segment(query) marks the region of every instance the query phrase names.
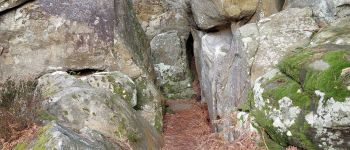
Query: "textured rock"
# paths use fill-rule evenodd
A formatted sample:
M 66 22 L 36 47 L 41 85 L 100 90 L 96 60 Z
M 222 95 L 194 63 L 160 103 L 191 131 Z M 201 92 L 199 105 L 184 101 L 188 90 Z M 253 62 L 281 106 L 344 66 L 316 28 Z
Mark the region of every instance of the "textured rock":
M 1 0 L 0 3 L 0 12 L 2 12 L 15 7 L 20 5 L 30 0 Z
M 227 118 L 234 108 L 234 101 L 230 99 L 232 99 L 234 90 L 232 84 L 233 76 L 231 76 L 232 71 L 231 66 L 232 68 L 234 54 L 231 50 L 232 35 L 231 30 L 226 30 L 216 33 L 210 33 L 204 34 L 198 30 L 194 38 L 200 41 L 195 41 L 195 55 L 198 66 L 197 70 L 199 71 L 202 94 L 201 96 L 202 100 L 208 104 L 209 115 L 212 122 L 213 123 L 223 118 Z M 221 131 L 225 127 L 223 124 L 215 124 L 215 131 Z M 224 123 L 227 127 L 230 122 L 230 120 L 223 120 Z M 197 47 L 199 43 L 201 47 Z M 232 139 L 232 135 L 225 135 L 227 136 L 231 136 Z
M 123 148 L 117 144 L 110 141 L 104 136 L 98 132 L 88 128 L 84 128 L 79 131 L 79 134 L 54 122 L 53 122 L 41 128 L 38 134 L 36 139 L 32 139 L 32 140 L 17 144 L 16 149 L 84 149 L 88 150 L 99 149 L 103 150 L 114 149 L 119 150 Z
M 187 0 L 146 0 L 148 1 L 133 0 L 134 6 L 138 19 L 146 33 L 149 38 L 151 39 L 158 34 L 172 30 L 175 30 L 179 32 L 179 34 L 183 34 L 185 35 L 189 33 L 190 29 L 191 16 L 189 16 L 189 5 Z
M 42 103 L 41 118 L 45 120 L 49 118 L 55 119 L 59 123 L 67 127 L 77 130 L 87 127 L 102 133 L 103 135 L 118 141 L 123 141 L 127 139 L 132 142 L 132 146 L 136 149 L 141 149 L 145 147 L 148 147 L 152 149 L 158 149 L 161 145 L 158 133 L 121 98 L 122 95 L 113 94 L 109 89 L 96 88 L 89 85 L 88 83 L 69 75 L 64 72 L 53 72 L 55 73 L 45 75 L 40 78 L 39 81 L 37 90 L 40 91 L 41 95 L 44 100 Z
M 93 87 L 97 88 L 108 89 L 112 92 L 118 95 L 133 107 L 137 105 L 137 92 L 135 83 L 127 76 L 126 75 L 119 72 L 102 72 L 98 73 L 95 73 L 95 74 L 83 77 L 80 79 L 86 82 Z
M 154 70 L 153 65 L 151 61 L 151 54 L 150 50 L 149 41 L 146 36 L 142 28 L 139 24 L 135 15 L 132 9 L 132 5 L 130 0 L 115 0 L 115 10 L 116 23 L 114 27 L 114 47 L 113 54 L 116 59 L 117 63 L 117 70 L 122 72 L 132 78 L 137 78 L 141 76 L 147 76 L 150 80 L 154 80 Z
M 250 22 L 257 22 L 264 18 L 274 14 L 277 13 L 282 10 L 284 4 L 284 0 L 259 0 L 258 5 L 256 12 L 252 18 L 251 18 Z
M 312 34 L 318 30 L 318 26 L 315 21 L 312 17 L 312 10 L 308 8 L 299 9 L 295 8 L 293 9 L 288 9 L 269 17 L 265 18 L 258 23 L 259 33 L 260 33 L 259 40 L 259 47 L 255 56 L 254 62 L 251 71 L 252 81 L 263 75 L 274 68 L 277 63 L 291 50 L 294 48 L 308 44 L 309 41 Z
M 1 31 L 0 46 L 4 51 L 0 57 L 0 69 L 2 81 L 10 76 L 15 76 L 18 78 L 22 78 L 26 76 L 32 76 L 36 77 L 40 74 L 52 70 L 76 70 L 85 69 L 108 70 L 116 67 L 111 52 L 113 47 L 114 13 L 113 2 L 109 1 L 75 1 L 68 5 L 67 3 L 48 0 L 39 0 L 34 2 L 28 3 L 14 10 L 12 10 L 0 16 L 1 18 L 0 27 Z
M 10 77 L 23 78 L 31 77 L 35 78 L 46 73 L 58 70 L 67 71 L 72 70 L 77 72 L 86 70 L 111 71 L 120 71 L 134 80 L 141 78 L 147 81 L 147 87 L 151 87 L 153 98 L 149 98 L 144 104 L 159 106 L 152 112 L 157 112 L 161 111 L 161 100 L 159 92 L 157 91 L 153 82 L 154 78 L 154 68 L 151 59 L 151 55 L 149 42 L 144 32 L 139 24 L 133 11 L 131 1 L 127 0 L 120 0 L 110 1 L 106 0 L 98 1 L 91 0 L 81 1 L 76 1 L 36 0 L 0 15 L 0 59 L 0 82 L 5 80 Z M 150 123 L 155 125 L 156 118 L 151 118 Z M 139 92 L 140 97 L 147 96 Z
M 151 61 L 152 58 L 151 53 L 150 45 L 148 40 L 144 32 L 141 27 L 137 22 L 137 19 L 135 15 L 132 10 L 132 6 L 129 0 L 117 0 L 115 1 L 117 13 L 116 17 L 117 23 L 115 27 L 116 31 L 114 43 L 115 46 L 114 51 L 115 57 L 117 58 L 118 70 L 119 70 L 133 79 L 136 85 L 138 103 L 135 107 L 146 120 L 150 122 L 151 125 L 155 126 L 158 130 L 162 130 L 162 97 L 153 82 L 155 78 L 154 71 L 154 67 Z
M 195 94 L 192 89 L 192 76 L 189 68 L 188 59 L 186 55 L 186 41 L 182 40 L 177 31 L 171 31 L 164 33 L 160 34 L 153 38 L 151 42 L 151 46 L 153 59 L 153 63 L 155 64 L 155 69 L 157 77 L 157 82 L 166 97 L 171 98 L 181 98 L 190 97 Z
M 255 12 L 258 4 L 258 0 L 248 0 L 244 1 L 234 0 L 225 0 L 221 1 L 205 0 L 201 1 L 195 0 L 191 0 L 191 7 L 193 14 L 194 19 L 198 27 L 202 29 L 209 29 L 218 26 L 227 25 L 225 24 L 230 24 L 231 21 L 235 21 L 242 20 L 242 18 L 248 18 L 252 16 Z
M 326 27 L 314 36 L 310 45 L 303 48 L 298 48 L 291 51 L 278 65 L 278 69 L 282 72 L 276 71 L 270 72 L 256 80 L 249 103 L 251 115 L 255 116 L 257 125 L 265 129 L 269 136 L 277 145 L 270 143 L 269 148 L 284 146 L 291 144 L 304 149 L 346 149 L 349 145 L 348 127 L 350 118 L 349 103 L 350 99 L 349 84 L 349 77 L 346 73 L 350 65 L 350 61 L 349 44 L 345 42 L 336 42 L 337 38 L 344 39 L 348 32 L 347 20 L 343 19 L 338 22 Z
M 298 8 L 311 7 L 313 10 L 314 15 L 320 19 L 320 21 L 327 23 L 333 22 L 336 19 L 340 17 L 348 16 L 350 14 L 348 5 L 350 4 L 350 0 L 286 0 L 285 8 Z
M 321 29 L 320 33 L 319 33 L 313 38 L 311 42 L 311 46 L 315 46 L 325 44 L 347 45 L 350 45 L 350 26 L 349 28 L 350 22 L 350 18 L 342 18 L 344 19 L 339 19 L 325 28 Z

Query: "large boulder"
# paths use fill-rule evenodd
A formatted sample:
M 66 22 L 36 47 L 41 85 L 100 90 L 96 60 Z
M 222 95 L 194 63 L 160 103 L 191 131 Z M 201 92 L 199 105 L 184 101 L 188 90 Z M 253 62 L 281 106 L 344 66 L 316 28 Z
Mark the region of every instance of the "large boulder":
M 257 124 L 262 130 L 263 136 L 269 136 L 267 144 L 271 148 L 292 145 L 305 149 L 346 149 L 349 145 L 349 136 L 350 110 L 350 46 L 347 37 L 349 29 L 348 27 L 349 21 L 344 19 L 325 28 L 315 35 L 310 45 L 302 48 L 295 49 L 282 60 L 278 63 L 278 70 L 274 70 L 257 79 L 248 102 L 248 109 L 255 118 Z M 335 42 L 339 40 L 343 42 Z
M 151 44 L 152 53 L 154 66 L 155 66 L 155 70 L 157 77 L 157 82 L 160 86 L 163 93 L 166 97 L 171 98 L 184 98 L 193 96 L 195 94 L 192 88 L 192 75 L 189 66 L 187 55 L 186 46 L 186 42 L 183 37 L 181 38 L 177 31 L 169 31 L 158 35 L 152 39 Z
M 234 54 L 231 48 L 231 43 L 233 38 L 231 30 L 226 30 L 215 33 L 209 33 L 205 34 L 199 31 L 193 31 L 197 37 L 193 38 L 200 41 L 195 41 L 196 45 L 197 45 L 195 51 L 196 62 L 198 65 L 199 76 L 202 93 L 201 97 L 203 101 L 208 104 L 209 116 L 211 120 L 212 124 L 221 119 L 226 119 L 230 113 L 234 110 L 234 101 L 232 100 L 234 88 L 232 85 L 232 81 L 236 78 L 232 75 L 232 67 Z M 230 125 L 230 120 L 226 120 L 223 124 L 214 124 L 215 131 L 222 131 L 222 129 Z M 225 135 L 232 139 L 232 134 L 228 135 Z
M 144 80 L 147 86 L 135 82 L 135 88 L 153 88 L 148 90 L 153 92 L 145 94 L 140 89 L 136 96 L 140 99 L 145 97 L 142 104 L 137 105 L 142 115 L 150 119 L 149 122 L 154 125 L 156 120 L 160 120 L 159 113 L 161 110 L 161 94 L 157 91 L 153 82 L 155 78 L 153 65 L 151 61 L 151 55 L 149 42 L 136 17 L 132 9 L 132 4 L 130 0 L 119 0 L 111 1 L 107 0 L 97 1 L 92 0 L 76 1 L 38 0 L 24 4 L 15 9 L 12 9 L 0 15 L 0 32 L 2 36 L 0 38 L 0 83 L 10 77 L 23 78 L 31 77 L 36 78 L 46 73 L 59 70 L 76 72 L 91 73 L 98 71 L 120 71 L 135 81 Z M 147 108 L 147 111 L 144 112 L 143 108 Z M 153 112 L 152 116 L 149 112 Z M 149 95 L 153 96 L 151 99 Z
M 19 78 L 23 78 L 27 76 L 32 76 L 37 77 L 41 74 L 51 70 L 55 70 L 59 69 L 66 70 L 80 70 L 84 69 L 109 70 L 116 67 L 116 64 L 111 53 L 113 49 L 114 29 L 114 5 L 113 1 L 74 1 L 69 4 L 62 2 L 47 0 L 39 0 L 25 4 L 18 8 L 1 15 L 0 28 L 1 35 L 0 42 L 1 51 L 0 62 L 0 81 L 12 76 Z
M 254 23 L 244 25 L 240 27 L 236 23 L 232 23 L 231 30 L 223 30 L 216 33 L 204 33 L 200 31 L 193 31 L 195 41 L 194 44 L 196 62 L 198 66 L 197 70 L 199 71 L 202 94 L 202 100 L 207 102 L 208 106 L 210 119 L 214 125 L 215 129 L 219 132 L 223 131 L 226 138 L 232 141 L 238 135 L 229 128 L 233 126 L 233 121 L 231 115 L 238 110 L 241 104 L 246 101 L 249 89 L 252 81 L 275 68 L 277 64 L 285 55 L 296 47 L 308 44 L 312 34 L 318 30 L 318 26 L 312 17 L 312 10 L 308 8 L 302 9 L 289 9 L 260 20 L 258 24 Z
M 191 18 L 189 11 L 188 0 L 154 0 L 142 1 L 134 0 L 134 7 L 139 20 L 149 39 L 151 39 L 151 51 L 157 77 L 157 84 L 161 89 L 164 95 L 169 98 L 184 98 L 190 97 L 195 94 L 192 89 L 192 79 L 191 72 L 189 68 L 189 60 L 187 55 L 186 46 L 187 41 L 190 37 Z
M 20 150 L 29 149 L 83 149 L 90 150 L 97 149 L 106 150 L 111 149 L 120 150 L 129 147 L 123 147 L 118 143 L 112 141 L 104 136 L 100 133 L 96 131 L 86 127 L 82 129 L 77 133 L 72 130 L 61 125 L 53 121 L 53 122 L 41 128 L 37 134 L 34 139 L 30 139 L 30 141 L 25 141 L 16 145 L 15 149 L 22 149 Z
M 221 1 L 207 0 L 200 1 L 196 0 L 191 0 L 191 7 L 193 14 L 194 20 L 199 28 L 202 29 L 207 30 L 215 27 L 220 26 L 226 25 L 233 21 L 237 21 L 245 19 L 248 20 L 255 12 L 257 8 L 258 4 L 258 0 L 248 0 L 244 1 L 234 0 L 225 0 Z
M 74 130 L 80 130 L 86 127 L 99 132 L 105 136 L 113 139 L 116 141 L 123 141 L 128 140 L 135 149 L 141 149 L 145 147 L 148 147 L 152 149 L 159 149 L 161 145 L 159 136 L 156 130 L 147 123 L 122 97 L 119 92 L 112 93 L 109 88 L 101 88 L 89 85 L 89 80 L 83 79 L 79 79 L 64 72 L 53 72 L 55 73 L 47 74 L 39 78 L 39 82 L 37 87 L 38 95 L 43 100 L 41 104 L 42 106 L 39 110 L 39 118 L 43 120 L 55 120 L 59 123 Z M 115 81 L 109 81 L 107 78 L 105 82 L 115 83 Z

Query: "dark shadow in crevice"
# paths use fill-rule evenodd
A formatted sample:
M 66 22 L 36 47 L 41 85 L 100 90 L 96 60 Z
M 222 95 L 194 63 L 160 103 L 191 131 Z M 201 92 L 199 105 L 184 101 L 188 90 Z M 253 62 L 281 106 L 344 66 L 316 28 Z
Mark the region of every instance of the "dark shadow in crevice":
M 98 72 L 102 72 L 105 70 L 95 69 L 88 68 L 86 69 L 72 69 L 65 71 L 69 74 L 75 76 L 87 76 Z
M 201 99 L 201 94 L 200 83 L 196 66 L 196 62 L 194 52 L 194 39 L 191 33 L 190 33 L 188 38 L 186 42 L 186 52 L 188 64 L 188 68 L 189 67 L 192 79 L 192 87 L 194 91 L 197 94 L 192 98 L 196 98 L 197 101 L 200 101 Z

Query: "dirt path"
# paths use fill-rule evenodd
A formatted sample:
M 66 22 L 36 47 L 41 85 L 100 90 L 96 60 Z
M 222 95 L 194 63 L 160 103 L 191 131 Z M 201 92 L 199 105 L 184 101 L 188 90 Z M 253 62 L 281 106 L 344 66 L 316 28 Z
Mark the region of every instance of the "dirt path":
M 168 100 L 167 105 L 168 105 L 167 112 L 164 118 L 165 122 L 164 127 L 164 136 L 165 146 L 162 150 L 195 150 L 200 146 L 202 137 L 206 136 L 211 134 L 209 123 L 208 112 L 205 105 L 201 104 L 194 99 L 185 99 L 183 100 Z

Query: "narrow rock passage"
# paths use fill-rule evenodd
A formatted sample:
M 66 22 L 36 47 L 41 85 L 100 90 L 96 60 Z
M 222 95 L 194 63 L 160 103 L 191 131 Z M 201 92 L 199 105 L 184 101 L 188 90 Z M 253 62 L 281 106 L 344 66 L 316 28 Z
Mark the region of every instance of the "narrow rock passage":
M 208 114 L 207 107 L 194 99 L 182 99 L 178 100 L 167 100 L 167 111 L 164 118 L 164 137 L 165 145 L 163 150 L 193 150 L 198 149 L 200 145 L 203 138 L 204 137 L 211 134 L 211 130 L 210 130 Z

